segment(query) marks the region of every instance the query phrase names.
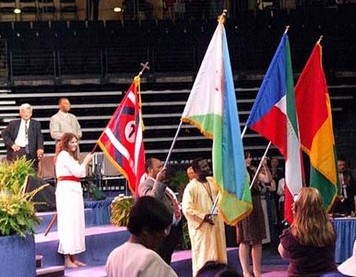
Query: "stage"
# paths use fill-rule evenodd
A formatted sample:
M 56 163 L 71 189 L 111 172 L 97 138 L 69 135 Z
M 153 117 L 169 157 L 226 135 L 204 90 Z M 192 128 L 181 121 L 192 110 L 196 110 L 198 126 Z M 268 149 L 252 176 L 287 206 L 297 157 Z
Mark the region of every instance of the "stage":
M 79 255 L 79 259 L 87 262 L 87 267 L 65 270 L 65 276 L 79 277 L 80 276 L 89 276 L 97 277 L 106 276 L 105 265 L 107 257 L 112 250 L 126 241 L 129 237 L 129 233 L 125 227 L 118 227 L 110 224 L 110 204 L 114 197 L 111 195 L 105 199 L 97 201 L 92 199 L 85 199 L 86 244 L 86 251 Z M 63 257 L 57 253 L 58 244 L 57 227 L 55 223 L 46 237 L 44 232 L 53 216 L 54 212 L 38 213 L 38 215 L 41 219 L 41 224 L 36 227 L 36 233 L 35 237 L 36 247 L 36 255 L 43 255 L 43 266 L 46 267 L 57 265 L 63 265 Z M 263 258 L 263 268 L 264 276 L 286 276 L 286 272 L 287 262 L 282 260 L 276 251 L 267 245 L 264 245 L 264 253 L 266 253 Z M 173 254 L 172 261 L 172 266 L 179 276 L 188 277 L 192 275 L 191 264 L 191 250 L 178 250 Z M 241 272 L 241 268 L 238 257 L 238 247 L 230 247 L 228 250 L 228 262 L 232 267 Z

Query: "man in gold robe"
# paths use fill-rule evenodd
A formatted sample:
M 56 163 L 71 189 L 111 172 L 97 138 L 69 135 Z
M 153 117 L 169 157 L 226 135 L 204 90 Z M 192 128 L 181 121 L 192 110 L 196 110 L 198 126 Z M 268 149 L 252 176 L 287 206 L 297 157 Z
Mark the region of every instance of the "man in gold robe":
M 217 197 L 218 191 L 217 187 L 212 182 L 212 177 L 207 177 L 212 174 L 211 170 L 206 160 L 199 158 L 192 161 L 192 167 L 196 174 L 196 178 L 192 179 L 188 184 L 184 191 L 182 203 L 182 210 L 187 220 L 192 249 L 192 258 L 193 276 L 196 276 L 198 270 L 202 268 L 207 261 L 214 261 L 222 263 L 227 263 L 225 232 L 223 220 L 215 213 L 211 211 L 214 201 Z

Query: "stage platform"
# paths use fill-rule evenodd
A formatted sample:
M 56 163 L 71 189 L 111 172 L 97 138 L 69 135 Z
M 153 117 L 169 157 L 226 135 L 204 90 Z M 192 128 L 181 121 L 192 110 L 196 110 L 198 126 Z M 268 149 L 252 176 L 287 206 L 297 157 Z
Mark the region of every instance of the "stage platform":
M 86 236 L 86 251 L 78 256 L 80 260 L 84 261 L 89 266 L 75 269 L 65 269 L 65 276 L 76 277 L 102 277 L 106 276 L 105 267 L 106 260 L 109 254 L 113 249 L 126 241 L 129 237 L 129 233 L 125 227 L 118 227 L 110 224 L 110 206 L 113 196 L 104 200 L 97 201 L 89 200 L 85 200 Z M 42 220 L 41 224 L 36 229 L 35 241 L 36 243 L 36 254 L 43 256 L 43 267 L 58 265 L 64 265 L 63 256 L 57 253 L 58 243 L 58 238 L 55 224 L 46 237 L 44 233 L 54 213 L 39 213 Z M 281 259 L 275 250 L 270 250 L 269 257 L 263 256 L 263 276 L 270 277 L 274 276 L 281 277 L 286 276 L 286 271 L 287 263 Z M 172 261 L 172 266 L 179 276 L 186 277 L 192 276 L 191 261 L 191 250 L 178 250 L 173 254 Z M 240 272 L 241 268 L 238 258 L 238 247 L 228 248 L 228 264 Z

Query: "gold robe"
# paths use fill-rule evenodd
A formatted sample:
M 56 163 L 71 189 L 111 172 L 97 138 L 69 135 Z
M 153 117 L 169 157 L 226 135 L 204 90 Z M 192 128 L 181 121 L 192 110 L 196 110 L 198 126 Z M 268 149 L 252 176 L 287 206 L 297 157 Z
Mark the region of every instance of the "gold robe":
M 215 225 L 212 225 L 206 222 L 203 223 L 204 216 L 210 213 L 214 201 L 218 193 L 217 188 L 212 183 L 210 178 L 208 178 L 209 182 L 204 184 L 194 179 L 188 183 L 184 191 L 182 203 L 182 209 L 188 223 L 188 227 L 192 248 L 192 258 L 193 276 L 196 276 L 198 270 L 202 268 L 207 261 L 214 261 L 223 263 L 227 263 L 227 258 L 225 232 L 223 220 L 215 214 L 213 218 Z

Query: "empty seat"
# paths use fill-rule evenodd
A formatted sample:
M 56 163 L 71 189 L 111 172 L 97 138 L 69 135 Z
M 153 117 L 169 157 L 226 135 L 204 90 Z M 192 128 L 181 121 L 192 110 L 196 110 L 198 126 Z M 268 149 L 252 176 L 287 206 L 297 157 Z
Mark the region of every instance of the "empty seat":
M 55 20 L 56 18 L 56 8 L 54 4 L 53 0 L 40 0 L 38 1 L 39 19 L 42 20 Z
M 19 7 L 16 6 L 16 0 L 1 0 L 0 3 L 0 17 L 1 21 L 16 21 L 18 16 L 15 14 L 14 10 Z
M 77 20 L 77 9 L 76 1 L 74 0 L 60 0 L 60 19 L 65 20 Z
M 34 0 L 20 0 L 20 4 L 21 14 L 21 20 L 26 21 L 36 21 L 37 19 L 38 11 L 37 2 Z

